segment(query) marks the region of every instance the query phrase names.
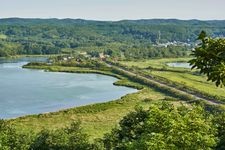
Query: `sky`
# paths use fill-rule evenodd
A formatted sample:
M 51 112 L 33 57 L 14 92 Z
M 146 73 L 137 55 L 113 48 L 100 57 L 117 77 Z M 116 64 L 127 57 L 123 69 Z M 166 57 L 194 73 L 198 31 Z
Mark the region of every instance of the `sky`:
M 20 17 L 21 18 L 72 18 L 76 19 L 77 18 L 93 20 L 101 20 L 114 21 L 128 19 L 133 19 L 131 20 L 140 19 L 167 18 L 173 18 L 186 20 L 190 19 L 211 20 L 225 20 L 225 0 L 0 0 L 0 18 Z

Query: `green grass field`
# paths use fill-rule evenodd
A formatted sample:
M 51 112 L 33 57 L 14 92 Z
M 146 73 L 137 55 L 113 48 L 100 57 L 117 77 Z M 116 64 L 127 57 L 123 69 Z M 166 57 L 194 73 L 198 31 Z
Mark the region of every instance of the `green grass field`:
M 165 78 L 170 80 L 171 81 L 185 85 L 194 89 L 199 90 L 206 93 L 209 93 L 210 95 L 221 96 L 225 98 L 225 88 L 217 87 L 216 87 L 214 83 L 208 82 L 205 76 L 201 76 L 195 75 L 188 73 L 168 72 L 170 71 L 151 71 L 151 74 Z
M 190 60 L 192 58 L 163 58 L 159 59 L 153 59 L 132 61 L 120 61 L 120 63 L 129 67 L 135 66 L 136 67 L 144 69 L 144 68 L 148 68 L 149 66 L 155 68 L 159 69 L 167 67 L 167 68 L 171 68 L 175 69 L 172 67 L 170 67 L 166 65 L 166 63 L 173 62 L 186 62 Z M 175 68 L 178 69 L 180 68 Z
M 184 85 L 190 88 L 201 92 L 206 93 L 212 96 L 218 96 L 222 98 L 223 99 L 225 99 L 225 89 L 220 87 L 216 87 L 214 83 L 208 82 L 206 77 L 202 75 L 193 74 L 198 70 L 193 70 L 186 68 L 171 67 L 167 66 L 167 63 L 172 62 L 186 62 L 192 58 L 165 58 L 163 59 L 155 59 L 136 61 L 121 61 L 120 63 L 129 67 L 135 66 L 137 67 L 146 73 L 149 74 L 153 75 L 157 77 L 161 77 L 178 84 Z M 148 68 L 151 67 L 150 69 Z

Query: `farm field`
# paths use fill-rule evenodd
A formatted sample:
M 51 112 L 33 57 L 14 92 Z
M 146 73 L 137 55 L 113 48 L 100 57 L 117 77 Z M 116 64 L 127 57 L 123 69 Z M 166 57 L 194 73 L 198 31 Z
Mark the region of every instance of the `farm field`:
M 151 74 L 168 79 L 168 80 L 181 84 L 185 85 L 194 89 L 202 91 L 210 94 L 213 95 L 221 96 L 225 98 L 225 89 L 223 88 L 217 87 L 216 88 L 214 84 L 206 81 L 207 80 L 206 77 L 202 76 L 199 76 L 187 73 L 178 73 L 166 71 L 152 71 Z
M 150 60 L 132 61 L 121 61 L 120 64 L 125 65 L 132 68 L 133 66 L 137 67 L 142 70 L 145 74 L 154 75 L 152 76 L 163 78 L 172 82 L 189 87 L 192 89 L 205 93 L 209 94 L 209 95 L 221 97 L 223 99 L 225 99 L 225 89 L 220 87 L 216 87 L 214 83 L 208 82 L 206 77 L 204 75 L 200 75 L 196 69 L 190 70 L 192 69 L 187 68 L 173 67 L 168 66 L 167 63 L 176 62 L 187 62 L 192 58 L 167 58 L 163 59 L 154 59 Z
M 131 61 L 122 61 L 118 62 L 129 67 L 133 67 L 131 66 L 137 67 L 142 69 L 147 68 L 150 66 L 151 67 L 155 68 L 160 69 L 164 67 L 174 69 L 182 69 L 180 68 L 175 68 L 167 66 L 166 64 L 172 62 L 186 62 L 192 59 L 189 57 L 185 57 L 183 58 L 158 58 L 160 59 L 155 58 L 151 59 L 147 59 Z

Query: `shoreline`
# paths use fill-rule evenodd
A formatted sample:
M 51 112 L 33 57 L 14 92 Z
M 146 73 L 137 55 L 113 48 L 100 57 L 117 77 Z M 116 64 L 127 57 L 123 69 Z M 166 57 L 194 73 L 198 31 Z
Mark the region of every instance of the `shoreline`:
M 56 72 L 73 73 L 78 73 L 83 74 L 81 73 L 87 74 L 85 73 L 90 74 L 92 73 L 95 74 L 105 75 L 117 78 L 118 79 L 122 79 L 123 77 L 119 75 L 113 73 L 109 71 L 96 70 L 94 69 L 88 68 L 72 67 L 55 66 L 46 65 L 44 66 L 29 66 L 26 65 L 22 66 L 22 68 L 27 69 L 44 70 L 42 71 L 49 72 Z M 67 68 L 68 70 L 63 70 L 62 67 L 63 68 Z M 68 69 L 72 69 L 74 70 L 70 70 Z M 62 70 L 60 70 L 61 68 Z
M 4 119 L 3 120 L 9 121 L 14 120 L 21 119 L 29 117 L 33 117 L 43 115 L 49 115 L 62 112 L 69 111 L 72 109 L 76 109 L 82 107 L 87 107 L 96 105 L 101 104 L 110 103 L 112 102 L 121 100 L 122 97 L 139 92 L 144 87 L 140 87 L 129 85 L 130 84 L 125 84 L 121 81 L 126 80 L 126 78 L 111 72 L 110 71 L 94 70 L 90 68 L 90 70 L 89 70 L 86 68 L 80 68 L 76 67 L 77 70 L 55 70 L 51 68 L 56 66 L 28 66 L 25 65 L 21 67 L 24 69 L 28 69 L 41 70 L 45 72 L 56 72 L 69 73 L 88 74 L 96 74 L 108 76 L 113 77 L 117 79 L 118 80 L 113 83 L 114 86 L 123 86 L 129 88 L 136 89 L 137 91 L 130 93 L 124 95 L 116 99 L 113 99 L 106 102 L 101 102 L 93 103 L 85 105 L 77 106 L 73 106 L 68 108 L 64 108 L 54 111 L 46 112 L 35 114 L 30 114 L 22 116 Z M 74 67 L 68 67 L 71 68 L 76 68 Z M 57 66 L 58 67 L 63 67 L 61 66 Z M 86 70 L 83 70 L 84 69 Z
M 115 78 L 118 79 L 117 81 L 113 83 L 113 85 L 118 86 L 124 86 L 129 88 L 133 88 L 139 90 L 141 90 L 143 87 L 134 86 L 122 83 L 120 82 L 124 80 L 124 79 L 128 80 L 129 79 L 121 75 L 115 73 L 109 70 L 107 71 L 103 70 L 99 70 L 90 68 L 72 67 L 54 66 L 49 65 L 35 66 L 23 65 L 22 68 L 29 69 L 44 70 L 42 71 L 49 72 L 59 72 L 68 73 L 91 74 L 96 74 L 110 76 Z
M 23 116 L 13 119 L 7 120 L 9 123 L 22 132 L 33 132 L 37 133 L 44 129 L 57 129 L 62 128 L 68 125 L 73 121 L 81 121 L 81 125 L 84 130 L 89 136 L 91 141 L 95 139 L 101 138 L 106 133 L 110 132 L 113 127 L 128 113 L 138 106 L 145 108 L 148 108 L 150 104 L 161 101 L 170 101 L 176 105 L 180 105 L 182 103 L 187 103 L 187 101 L 183 101 L 182 99 L 172 96 L 166 92 L 159 91 L 153 87 L 147 86 L 140 83 L 135 82 L 131 80 L 125 76 L 121 75 L 116 75 L 121 78 L 113 84 L 118 84 L 121 86 L 125 86 L 130 87 L 141 90 L 133 93 L 127 94 L 117 99 L 112 100 L 105 102 L 95 103 L 82 106 L 74 107 L 69 108 L 56 111 L 30 115 Z M 55 72 L 84 73 L 92 73 L 97 70 L 91 70 L 86 68 L 55 66 L 46 65 L 44 66 L 35 66 L 23 67 L 29 69 L 41 69 L 47 71 Z M 108 76 L 109 75 L 117 74 L 109 71 L 102 71 L 98 70 L 98 73 L 105 75 L 106 72 Z M 192 101 L 189 102 L 192 103 Z
M 109 71 L 98 71 L 99 74 L 112 76 L 113 77 L 117 77 L 118 80 L 112 84 L 119 86 L 123 86 L 135 89 L 137 89 L 136 92 L 129 93 L 115 99 L 110 100 L 106 102 L 102 102 L 89 104 L 81 106 L 77 106 L 69 108 L 61 109 L 52 112 L 48 112 L 36 114 L 32 114 L 14 118 L 8 119 L 6 121 L 16 128 L 22 132 L 32 132 L 37 133 L 45 129 L 49 129 L 53 128 L 56 129 L 64 127 L 68 125 L 73 121 L 81 121 L 83 130 L 89 135 L 91 141 L 97 138 L 101 138 L 104 134 L 109 132 L 116 124 L 120 120 L 128 113 L 133 110 L 136 106 L 141 105 L 148 106 L 152 100 L 159 100 L 167 98 L 165 94 L 156 92 L 156 91 L 138 83 L 130 81 L 128 78 L 118 75 Z M 76 70 L 69 71 L 67 70 L 62 71 L 62 69 L 72 69 L 69 67 L 61 67 L 57 68 L 60 72 L 64 72 L 75 73 L 81 69 L 80 73 L 92 73 L 97 70 L 84 70 L 81 68 L 76 68 Z M 30 66 L 29 68 L 25 67 L 23 68 L 32 69 L 38 69 L 48 71 L 45 67 L 36 66 L 35 68 Z M 48 70 L 52 72 L 56 72 L 58 70 Z

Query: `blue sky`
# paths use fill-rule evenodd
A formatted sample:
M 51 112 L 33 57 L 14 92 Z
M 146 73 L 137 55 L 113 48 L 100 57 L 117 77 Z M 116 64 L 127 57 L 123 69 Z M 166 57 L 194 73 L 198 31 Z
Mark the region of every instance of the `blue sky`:
M 97 20 L 111 20 L 134 19 L 140 19 L 163 18 L 192 19 L 210 20 L 214 19 L 225 20 L 225 0 L 0 0 L 0 18 L 16 17 L 29 18 L 77 18 Z

